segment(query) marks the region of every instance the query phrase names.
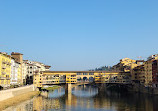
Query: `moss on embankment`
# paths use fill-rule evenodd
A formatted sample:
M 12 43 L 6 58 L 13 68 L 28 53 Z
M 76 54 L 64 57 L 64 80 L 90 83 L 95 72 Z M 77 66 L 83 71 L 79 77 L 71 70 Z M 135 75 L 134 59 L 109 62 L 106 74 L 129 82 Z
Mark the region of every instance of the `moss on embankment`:
M 22 102 L 30 99 L 34 97 L 34 96 L 38 96 L 40 92 L 38 91 L 34 91 L 30 92 L 27 93 L 23 94 L 22 94 L 18 96 L 4 100 L 5 101 L 0 101 L 0 111 L 5 109 L 11 106 L 17 105 L 18 104 Z
M 61 86 L 52 86 L 54 87 L 50 87 L 44 88 L 42 87 L 41 89 L 43 90 L 52 91 L 59 88 Z

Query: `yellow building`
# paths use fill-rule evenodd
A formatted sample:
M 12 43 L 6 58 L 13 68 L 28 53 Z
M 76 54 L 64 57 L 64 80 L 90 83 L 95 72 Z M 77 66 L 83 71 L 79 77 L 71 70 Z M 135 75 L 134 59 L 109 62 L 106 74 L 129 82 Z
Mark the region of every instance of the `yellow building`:
M 146 61 L 144 65 L 145 69 L 145 86 L 148 86 L 146 87 L 150 86 L 149 87 L 152 86 L 152 61 L 154 60 L 148 60 L 150 61 Z
M 10 85 L 10 81 L 11 67 L 11 56 L 9 55 L 6 54 L 8 53 L 2 53 L 1 51 L 0 56 L 0 86 L 5 87 L 9 87 Z
M 155 54 L 150 56 L 146 59 L 149 60 L 147 61 L 154 60 L 158 59 L 158 54 Z
M 76 73 L 67 73 L 66 76 L 66 83 L 77 83 L 77 78 Z
M 130 73 L 128 72 L 103 72 L 95 76 L 95 83 L 130 83 L 131 82 L 130 77 Z
M 43 74 L 43 73 L 38 72 L 40 71 L 35 71 L 34 77 L 32 78 L 34 78 L 33 83 L 36 87 L 42 87 L 43 77 L 44 79 Z
M 124 58 L 123 60 L 122 58 L 118 64 L 113 66 L 113 70 L 118 71 L 130 72 L 133 68 L 137 67 L 138 65 L 136 60 L 133 60 L 129 58 Z
M 137 82 L 143 85 L 145 84 L 145 69 L 144 65 L 141 65 L 136 67 L 133 69 L 132 78 L 131 76 L 132 80 L 133 81 Z
M 18 73 L 18 83 L 19 85 L 23 85 L 22 72 L 22 66 L 19 62 Z

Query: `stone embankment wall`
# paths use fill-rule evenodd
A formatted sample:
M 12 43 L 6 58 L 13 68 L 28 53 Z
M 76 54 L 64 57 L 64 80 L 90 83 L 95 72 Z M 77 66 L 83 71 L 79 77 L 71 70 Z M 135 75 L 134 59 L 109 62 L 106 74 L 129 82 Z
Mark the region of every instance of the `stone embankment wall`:
M 43 91 L 39 94 L 42 96 L 47 98 L 48 96 L 48 92 L 47 91 Z
M 35 91 L 35 89 L 34 85 L 28 85 L 30 86 L 26 86 L 12 89 L 4 90 L 0 91 L 0 101 L 2 101 L 13 97 L 17 96 L 21 94 L 27 93 L 33 91 Z
M 146 87 L 145 87 L 142 85 L 138 84 L 134 84 L 133 87 L 133 91 L 141 93 L 146 93 L 151 94 L 158 95 L 158 88 Z
M 132 92 L 145 93 L 149 94 L 158 95 L 158 88 L 147 87 L 143 87 L 145 86 L 139 84 L 133 83 L 131 86 L 127 87 L 126 87 L 128 91 Z M 106 91 L 108 87 L 107 88 L 106 84 L 96 84 L 96 86 L 97 86 L 99 91 L 102 92 L 102 91 Z M 116 85 L 119 89 L 121 87 L 119 87 Z

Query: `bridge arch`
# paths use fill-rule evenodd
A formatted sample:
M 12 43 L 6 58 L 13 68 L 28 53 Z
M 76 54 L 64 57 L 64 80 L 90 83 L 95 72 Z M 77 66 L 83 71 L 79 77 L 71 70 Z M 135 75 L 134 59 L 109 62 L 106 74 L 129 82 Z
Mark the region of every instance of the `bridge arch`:
M 89 79 L 87 77 L 83 77 L 83 81 L 87 81 Z
M 79 82 L 83 80 L 82 79 L 81 77 L 77 77 L 77 81 Z
M 94 81 L 94 77 L 89 77 L 89 82 L 93 82 Z

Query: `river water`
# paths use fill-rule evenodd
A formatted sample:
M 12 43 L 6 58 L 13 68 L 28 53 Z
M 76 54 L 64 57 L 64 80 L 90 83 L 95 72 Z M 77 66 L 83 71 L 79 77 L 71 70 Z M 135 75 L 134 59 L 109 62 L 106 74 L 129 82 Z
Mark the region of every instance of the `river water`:
M 158 111 L 158 96 L 153 96 L 146 94 L 140 94 L 124 92 L 108 91 L 104 92 L 99 92 L 97 87 L 87 86 L 78 86 L 73 89 L 71 94 L 65 94 L 65 90 L 62 88 L 57 89 L 52 92 L 42 92 L 42 95 L 14 106 L 8 108 L 4 111 L 55 111 L 104 111 Z

